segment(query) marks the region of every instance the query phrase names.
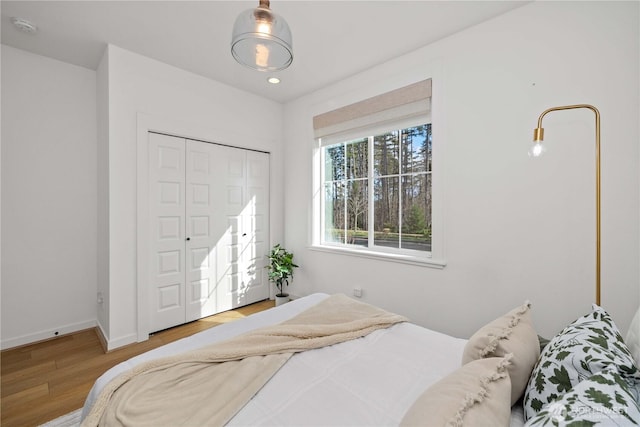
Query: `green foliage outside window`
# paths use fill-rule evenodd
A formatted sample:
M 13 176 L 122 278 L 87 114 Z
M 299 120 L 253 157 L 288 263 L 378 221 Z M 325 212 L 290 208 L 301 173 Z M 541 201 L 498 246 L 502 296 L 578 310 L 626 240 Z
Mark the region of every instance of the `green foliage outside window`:
M 324 241 L 362 246 L 380 246 L 427 251 L 431 251 L 432 206 L 431 198 L 432 145 L 431 124 L 425 124 L 324 147 Z M 373 230 L 374 242 L 368 242 L 371 226 Z M 368 224 L 372 217 L 374 223 Z

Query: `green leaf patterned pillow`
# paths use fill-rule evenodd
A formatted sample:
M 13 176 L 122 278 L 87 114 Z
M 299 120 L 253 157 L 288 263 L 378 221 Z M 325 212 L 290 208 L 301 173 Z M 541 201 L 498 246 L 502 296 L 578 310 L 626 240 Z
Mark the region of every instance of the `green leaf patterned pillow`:
M 610 367 L 614 367 L 623 377 L 640 379 L 640 374 L 616 326 L 610 316 L 601 307 L 594 305 L 592 312 L 578 319 L 555 336 L 545 348 L 534 368 L 525 391 L 523 406 L 526 420 L 532 418 L 547 405 L 560 398 L 582 381 Z
M 590 426 L 594 425 L 611 426 L 635 426 L 640 425 L 640 409 L 633 389 L 615 368 L 609 368 L 579 383 L 572 389 L 557 400 L 547 405 L 534 417 L 528 420 L 524 427 L 545 426 Z M 634 382 L 634 378 L 628 381 Z

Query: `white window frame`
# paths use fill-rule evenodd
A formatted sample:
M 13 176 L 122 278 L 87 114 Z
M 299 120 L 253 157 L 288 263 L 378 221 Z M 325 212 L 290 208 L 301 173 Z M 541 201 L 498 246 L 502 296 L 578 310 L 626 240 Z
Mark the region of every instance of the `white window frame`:
M 367 128 L 342 133 L 323 138 L 317 138 L 313 153 L 313 171 L 314 181 L 312 250 L 321 251 L 424 266 L 435 268 L 441 268 L 445 266 L 442 236 L 443 232 L 442 199 L 440 166 L 441 162 L 439 145 L 441 144 L 437 131 L 439 124 L 433 125 L 433 113 L 423 115 L 380 125 L 374 125 Z M 369 225 L 369 247 L 361 247 L 335 242 L 323 242 L 323 230 L 325 217 L 324 202 L 324 163 L 323 148 L 330 145 L 369 137 L 368 149 L 369 153 L 368 194 L 369 200 L 373 200 L 374 195 L 373 176 L 369 174 L 373 169 L 373 136 L 392 130 L 403 129 L 431 122 L 433 139 L 431 180 L 432 190 L 432 219 L 431 252 L 427 252 L 407 249 L 372 246 L 374 228 Z M 369 209 L 369 224 L 373 224 L 373 211 Z

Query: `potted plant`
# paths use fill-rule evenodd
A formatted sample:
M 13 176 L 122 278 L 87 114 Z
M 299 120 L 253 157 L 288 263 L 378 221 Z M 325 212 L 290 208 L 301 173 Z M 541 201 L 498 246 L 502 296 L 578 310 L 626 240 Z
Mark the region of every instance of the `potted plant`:
M 288 301 L 289 297 L 288 293 L 284 292 L 283 285 L 289 286 L 289 278 L 292 278 L 294 268 L 299 266 L 293 263 L 293 254 L 285 250 L 280 244 L 276 244 L 271 251 L 269 258 L 270 263 L 267 267 L 269 271 L 269 281 L 275 283 L 278 290 L 276 297 L 276 306 L 280 305 Z

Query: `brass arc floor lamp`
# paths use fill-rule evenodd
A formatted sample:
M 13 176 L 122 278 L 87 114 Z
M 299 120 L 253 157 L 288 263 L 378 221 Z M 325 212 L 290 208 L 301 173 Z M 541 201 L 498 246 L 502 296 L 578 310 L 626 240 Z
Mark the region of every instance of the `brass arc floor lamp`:
M 549 108 L 539 115 L 537 128 L 534 131 L 534 144 L 529 152 L 531 156 L 537 157 L 544 153 L 545 149 L 542 143 L 544 136 L 544 130 L 542 127 L 542 121 L 545 115 L 550 112 L 555 111 L 575 109 L 588 109 L 594 112 L 595 116 L 595 124 L 596 142 L 595 140 L 596 162 L 596 299 L 596 304 L 600 306 L 601 294 L 601 208 L 600 195 L 601 191 L 600 178 L 600 114 L 597 108 L 588 104 L 576 104 Z

